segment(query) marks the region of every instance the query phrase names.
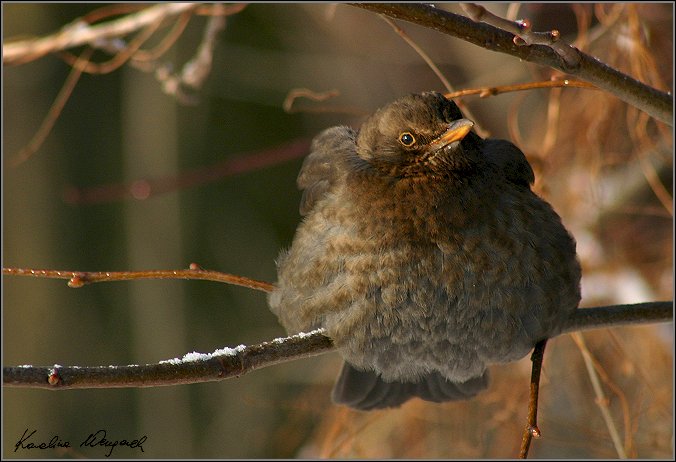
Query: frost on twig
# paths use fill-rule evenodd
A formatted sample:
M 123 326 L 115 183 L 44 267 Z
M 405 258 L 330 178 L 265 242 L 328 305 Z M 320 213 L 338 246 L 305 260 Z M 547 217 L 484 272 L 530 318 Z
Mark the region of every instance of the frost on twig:
M 13 387 L 43 388 L 50 389 L 117 388 L 163 386 L 217 381 L 240 376 L 257 369 L 281 363 L 326 353 L 334 349 L 331 339 L 323 335 L 323 328 L 307 333 L 303 333 L 250 346 L 240 345 L 234 348 L 222 348 L 210 353 L 189 353 L 180 358 L 165 360 L 155 364 L 138 365 L 85 367 L 56 365 L 52 366 L 39 366 L 25 365 L 3 368 L 3 385 Z
M 318 329 L 308 333 L 303 333 L 255 345 L 221 349 L 209 354 L 189 353 L 180 359 L 176 358 L 146 365 L 82 367 L 72 366 L 35 366 L 27 365 L 3 368 L 3 385 L 13 387 L 45 388 L 52 389 L 141 387 L 177 385 L 221 380 L 242 375 L 256 369 L 294 360 L 318 355 L 334 350 L 333 340 L 324 335 L 324 329 Z M 641 304 L 579 309 L 566 327 L 564 332 L 594 328 L 651 322 L 665 322 L 673 319 L 672 302 L 650 302 Z

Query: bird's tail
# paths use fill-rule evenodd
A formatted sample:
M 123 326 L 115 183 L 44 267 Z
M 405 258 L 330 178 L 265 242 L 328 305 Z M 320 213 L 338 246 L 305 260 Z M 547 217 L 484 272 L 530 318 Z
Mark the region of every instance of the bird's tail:
M 386 382 L 376 373 L 372 371 L 362 371 L 355 368 L 348 363 L 345 363 L 334 387 L 332 396 L 335 403 L 346 405 L 352 408 L 365 411 L 399 406 L 413 397 L 418 397 L 426 401 L 439 402 L 467 399 L 472 397 L 488 386 L 488 374 L 487 370 L 483 375 L 461 383 L 450 382 L 437 372 L 433 372 L 423 377 L 417 382 Z

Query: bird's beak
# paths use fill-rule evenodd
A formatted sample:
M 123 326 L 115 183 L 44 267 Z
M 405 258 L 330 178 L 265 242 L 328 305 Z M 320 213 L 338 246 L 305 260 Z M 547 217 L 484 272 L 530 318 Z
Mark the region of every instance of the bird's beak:
M 463 118 L 452 122 L 444 133 L 434 140 L 430 145 L 433 150 L 438 150 L 456 141 L 462 140 L 470 131 L 474 124 L 471 120 Z

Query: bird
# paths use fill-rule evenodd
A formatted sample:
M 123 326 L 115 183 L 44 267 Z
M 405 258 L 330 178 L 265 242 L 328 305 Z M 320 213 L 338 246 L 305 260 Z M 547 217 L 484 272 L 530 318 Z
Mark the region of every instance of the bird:
M 271 310 L 290 335 L 323 327 L 344 361 L 331 395 L 334 402 L 361 411 L 399 407 L 413 397 L 436 403 L 471 398 L 489 386 L 489 365 L 512 362 L 525 356 L 537 342 L 559 334 L 579 306 L 581 271 L 575 241 L 549 203 L 531 190 L 535 175 L 522 150 L 507 140 L 482 138 L 473 130 L 474 122 L 464 117 L 457 105 L 440 93 L 432 91 L 406 95 L 377 110 L 356 130 L 346 126 L 329 127 L 314 138 L 296 181 L 302 192 L 299 210 L 302 218 L 289 248 L 281 251 L 277 260 L 277 281 L 267 298 Z

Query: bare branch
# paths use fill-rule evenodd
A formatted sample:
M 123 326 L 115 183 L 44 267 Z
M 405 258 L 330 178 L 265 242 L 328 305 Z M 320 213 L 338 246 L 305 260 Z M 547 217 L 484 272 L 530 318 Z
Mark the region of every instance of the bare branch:
M 241 286 L 265 292 L 270 292 L 274 286 L 269 283 L 235 275 L 202 269 L 194 263 L 190 265 L 190 269 L 172 270 L 133 271 L 111 272 L 93 272 L 50 270 L 42 270 L 15 268 L 3 268 L 3 275 L 24 276 L 57 279 L 67 279 L 69 288 L 79 288 L 91 283 L 146 279 L 174 279 L 207 280 Z
M 337 89 L 333 89 L 319 93 L 306 88 L 297 88 L 289 91 L 282 105 L 285 112 L 290 113 L 298 112 L 298 110 L 293 108 L 293 105 L 296 100 L 301 97 L 310 99 L 314 101 L 322 102 L 340 95 L 340 93 Z
M 616 327 L 624 325 L 673 321 L 673 301 L 660 301 L 658 302 L 649 302 L 636 304 L 604 306 L 591 308 L 583 308 L 576 310 L 568 321 L 567 325 L 563 328 L 560 334 L 592 329 L 601 328 Z
M 452 86 L 448 80 L 424 50 L 407 34 L 405 30 L 400 27 L 393 21 L 385 15 L 379 15 L 382 19 L 388 23 L 393 29 L 408 45 L 412 47 L 417 54 L 422 58 L 442 83 L 448 92 L 452 92 L 454 91 Z
M 198 99 L 182 90 L 186 87 L 193 91 L 201 89 L 205 81 L 211 72 L 213 60 L 213 53 L 218 35 L 225 28 L 227 15 L 236 13 L 245 8 L 246 4 L 241 4 L 229 9 L 224 5 L 213 5 L 213 14 L 205 28 L 202 41 L 194 57 L 185 64 L 180 73 L 172 74 L 165 65 L 157 69 L 156 76 L 161 83 L 165 93 L 176 96 L 182 102 L 186 104 L 196 104 Z
M 83 51 L 79 57 L 76 57 L 73 67 L 39 128 L 30 141 L 25 147 L 21 149 L 17 155 L 11 159 L 11 165 L 15 167 L 29 159 L 43 144 L 58 119 L 73 91 L 83 72 L 84 67 L 93 53 L 93 49 L 89 48 Z
M 464 96 L 477 95 L 481 98 L 497 95 L 503 93 L 529 90 L 543 88 L 562 88 L 567 87 L 584 88 L 598 90 L 598 88 L 588 83 L 580 81 L 565 79 L 553 80 L 499 86 L 487 87 L 472 89 L 460 90 L 445 94 L 444 96 L 450 99 L 459 98 Z
M 78 20 L 66 26 L 56 33 L 48 36 L 30 40 L 25 40 L 7 43 L 3 45 L 3 63 L 7 65 L 13 65 L 25 63 L 39 58 L 53 52 L 88 44 L 94 44 L 99 41 L 125 35 L 155 23 L 160 20 L 167 19 L 199 7 L 200 3 L 169 3 L 156 5 L 119 19 L 96 25 L 90 25 L 82 20 Z
M 301 334 L 256 345 L 222 349 L 207 355 L 192 353 L 181 358 L 147 365 L 83 367 L 70 367 L 56 366 L 46 367 L 29 365 L 3 368 L 3 385 L 13 387 L 45 388 L 52 389 L 141 387 L 185 384 L 221 380 L 242 375 L 256 369 L 325 353 L 334 350 L 332 340 L 324 335 L 324 330 L 320 329 L 306 334 Z M 578 330 L 646 322 L 665 322 L 673 319 L 672 302 L 653 302 L 633 305 L 622 305 L 581 309 L 584 314 L 575 316 L 565 332 Z M 60 277 L 65 278 L 75 273 L 66 272 Z
M 114 43 L 101 41 L 95 44 L 98 48 L 104 48 L 110 51 L 115 47 L 120 47 L 112 58 L 105 62 L 100 63 L 88 62 L 84 64 L 83 71 L 92 74 L 106 74 L 115 71 L 129 61 L 140 49 L 143 44 L 148 41 L 159 28 L 162 23 L 161 19 L 149 25 L 140 32 L 127 44 L 120 40 L 115 40 Z M 59 56 L 74 67 L 77 63 L 75 57 L 66 52 L 59 52 Z M 191 16 L 190 14 L 183 13 L 181 17 Z
M 430 5 L 405 3 L 397 4 L 375 3 L 356 3 L 351 5 L 386 15 L 393 18 L 404 20 L 456 37 L 490 50 L 512 55 L 523 60 L 554 68 L 573 75 L 611 93 L 623 101 L 638 108 L 665 123 L 671 125 L 673 116 L 673 100 L 672 95 L 649 86 L 621 72 L 578 50 L 579 62 L 572 67 L 555 51 L 548 45 L 540 45 L 520 46 L 514 43 L 514 34 L 487 24 L 474 22 L 469 18 L 438 9 Z
M 450 93 L 454 92 L 454 88 L 445 76 L 428 55 L 406 32 L 406 31 L 385 15 L 379 15 L 382 19 L 390 25 L 393 29 L 408 45 L 412 47 L 417 54 L 425 61 L 428 66 L 442 83 L 448 92 Z M 462 111 L 467 117 L 475 122 L 474 129 L 479 135 L 485 138 L 489 136 L 489 133 L 477 122 L 477 118 L 473 116 L 472 111 L 463 102 L 459 101 L 458 104 Z
M 530 386 L 530 391 L 527 424 L 524 430 L 519 455 L 519 459 L 526 459 L 531 445 L 532 439 L 541 437 L 541 432 L 537 424 L 537 417 L 540 382 L 540 378 L 547 339 L 537 342 L 531 355 L 532 367 Z
M 3 385 L 12 387 L 42 388 L 56 390 L 95 388 L 119 388 L 165 386 L 217 381 L 240 376 L 257 369 L 298 359 L 310 357 L 334 350 L 332 340 L 323 335 L 323 328 L 306 334 L 303 333 L 250 346 L 241 345 L 235 348 L 223 348 L 209 354 L 189 353 L 183 357 L 145 365 L 83 367 L 73 366 L 68 367 L 57 365 L 49 367 L 28 366 L 3 367 Z
M 594 368 L 591 354 L 587 348 L 582 334 L 578 332 L 570 334 L 577 345 L 581 353 L 596 396 L 596 403 L 600 410 L 605 423 L 607 427 L 617 454 L 620 459 L 626 459 L 627 455 L 622 444 L 617 428 L 608 409 L 608 401 L 601 386 L 599 378 Z
M 510 21 L 497 16 L 488 11 L 485 7 L 472 3 L 460 3 L 461 7 L 474 21 L 486 23 L 507 31 L 515 35 L 513 42 L 519 46 L 528 46 L 536 44 L 548 46 L 554 50 L 564 61 L 567 67 L 573 68 L 579 65 L 580 61 L 580 55 L 578 50 L 561 40 L 559 30 L 554 30 L 547 32 L 534 32 L 530 30 L 532 26 L 529 20 Z
M 192 262 L 189 269 L 173 270 L 132 271 L 112 272 L 93 272 L 12 268 L 3 268 L 3 275 L 23 276 L 58 279 L 67 279 L 69 287 L 78 288 L 90 283 L 145 279 L 186 279 L 207 280 L 242 286 L 270 293 L 274 286 L 270 283 L 251 279 L 246 277 L 214 271 L 205 270 Z M 660 301 L 626 305 L 614 305 L 579 309 L 574 312 L 566 324 L 557 335 L 572 332 L 598 328 L 615 327 L 623 325 L 660 322 L 665 322 L 673 319 L 673 301 Z

